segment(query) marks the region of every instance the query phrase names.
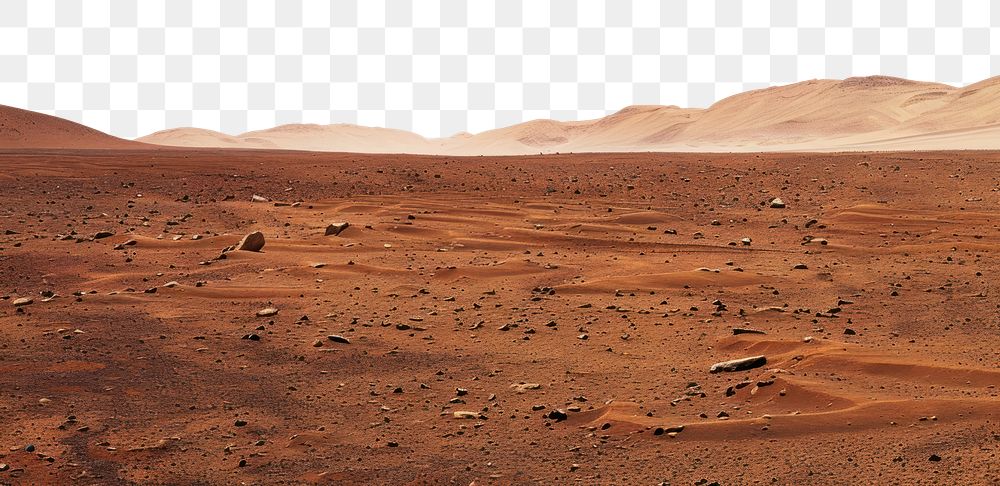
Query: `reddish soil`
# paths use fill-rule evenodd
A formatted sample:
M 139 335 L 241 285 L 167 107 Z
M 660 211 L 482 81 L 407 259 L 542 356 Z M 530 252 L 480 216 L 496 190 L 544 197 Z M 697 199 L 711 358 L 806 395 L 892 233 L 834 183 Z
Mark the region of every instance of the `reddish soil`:
M 3 105 L 0 105 L 0 150 L 47 149 L 131 149 L 135 150 L 152 149 L 149 145 L 133 141 L 117 138 L 86 126 L 64 119 L 40 113 Z
M 204 483 L 208 484 L 397 483 L 696 484 L 994 484 L 1000 481 L 1000 366 L 997 273 L 1000 269 L 1000 153 L 760 154 L 614 154 L 465 158 L 202 150 L 47 151 L 0 153 L 0 446 L 0 484 Z M 713 362 L 766 355 L 767 365 L 747 371 L 708 373 Z M 262 252 L 221 251 L 254 230 L 264 232 Z M 323 236 L 328 223 L 350 222 L 338 236 Z M 751 328 L 767 334 L 733 334 L 733 328 Z M 259 318 L 257 312 L 271 306 L 278 314 Z M 778 196 L 787 207 L 769 207 Z

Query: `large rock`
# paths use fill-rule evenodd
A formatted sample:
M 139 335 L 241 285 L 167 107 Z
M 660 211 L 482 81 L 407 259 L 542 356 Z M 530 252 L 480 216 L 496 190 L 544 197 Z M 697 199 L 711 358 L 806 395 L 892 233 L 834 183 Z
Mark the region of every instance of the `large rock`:
M 712 365 L 710 369 L 710 373 L 729 372 L 734 372 L 752 369 L 764 366 L 767 362 L 766 357 L 762 355 L 717 363 Z
M 349 227 L 349 222 L 339 222 L 337 223 L 333 223 L 328 226 L 325 231 L 325 236 L 336 236 Z
M 236 250 L 247 251 L 252 251 L 256 252 L 261 250 L 265 244 L 265 240 L 263 235 L 261 232 L 257 231 L 244 236 L 236 246 Z

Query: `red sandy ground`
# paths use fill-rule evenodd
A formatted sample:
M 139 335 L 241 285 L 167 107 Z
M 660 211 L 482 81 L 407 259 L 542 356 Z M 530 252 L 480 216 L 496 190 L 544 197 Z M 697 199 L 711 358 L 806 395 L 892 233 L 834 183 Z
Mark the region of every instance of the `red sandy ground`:
M 986 484 L 1000 481 L 1000 366 L 997 286 L 1000 154 L 975 152 L 799 155 L 620 154 L 501 158 L 418 157 L 276 152 L 148 150 L 0 153 L 0 464 L 0 484 L 204 483 L 209 484 L 388 483 L 707 484 Z M 767 366 L 745 372 L 709 374 L 714 362 L 760 354 L 767 356 Z M 215 261 L 221 250 L 255 229 L 267 236 L 263 252 L 233 252 Z M 328 222 L 352 223 L 340 236 L 323 236 Z M 253 193 L 297 206 L 249 202 Z M 766 335 L 732 334 L 734 326 L 764 330 Z M 656 427 L 680 426 L 681 433 L 655 435 Z M 28 295 L 35 303 L 15 308 L 12 300 Z M 568 421 L 547 418 L 555 408 L 567 412 Z M 827 239 L 829 245 L 802 244 L 807 236 Z M 274 317 L 256 317 L 258 309 L 279 308 Z M 727 397 L 726 389 L 746 380 L 750 383 Z M 784 199 L 785 209 L 769 208 L 773 197 Z M 345 336 L 350 345 L 327 340 L 330 334 Z M 115 236 L 91 240 L 99 230 Z

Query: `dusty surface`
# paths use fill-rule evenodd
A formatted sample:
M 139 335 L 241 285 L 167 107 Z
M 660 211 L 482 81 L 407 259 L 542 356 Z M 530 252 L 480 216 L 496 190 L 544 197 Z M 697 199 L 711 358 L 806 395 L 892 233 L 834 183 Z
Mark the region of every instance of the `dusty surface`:
M 1000 76 L 962 87 L 882 76 L 872 76 L 839 80 L 813 80 L 736 94 L 703 109 L 681 108 L 674 106 L 630 106 L 600 119 L 579 121 L 536 120 L 471 135 L 466 133 L 439 139 L 427 139 L 406 131 L 344 125 L 289 125 L 232 136 L 208 130 L 181 128 L 162 131 L 139 139 L 152 144 L 199 147 L 271 148 L 343 152 L 410 153 L 460 155 L 509 155 L 555 153 L 668 151 L 673 152 L 712 152 L 1000 149 Z
M 0 154 L 0 417 L 0 484 L 204 483 L 209 484 L 386 483 L 711 484 L 991 484 L 1000 479 L 998 273 L 999 269 L 998 153 L 812 155 L 601 155 L 471 159 L 260 152 L 114 152 Z M 741 372 L 708 373 L 715 362 L 764 354 L 767 365 Z M 255 230 L 266 236 L 263 252 L 220 252 Z M 324 236 L 328 223 L 350 222 L 338 236 Z M 767 332 L 733 336 L 734 327 Z M 272 202 L 249 202 L 256 193 Z M 786 208 L 769 207 L 778 196 Z

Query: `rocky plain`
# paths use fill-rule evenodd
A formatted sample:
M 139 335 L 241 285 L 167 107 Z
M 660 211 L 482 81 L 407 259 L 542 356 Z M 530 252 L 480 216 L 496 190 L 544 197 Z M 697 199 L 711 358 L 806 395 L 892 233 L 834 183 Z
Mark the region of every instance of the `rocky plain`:
M 996 484 L 1000 479 L 1000 319 L 1000 152 L 910 152 L 806 154 L 573 154 L 507 157 L 406 156 L 235 150 L 130 148 L 118 150 L 5 150 L 0 164 L 0 484 L 525 484 Z

